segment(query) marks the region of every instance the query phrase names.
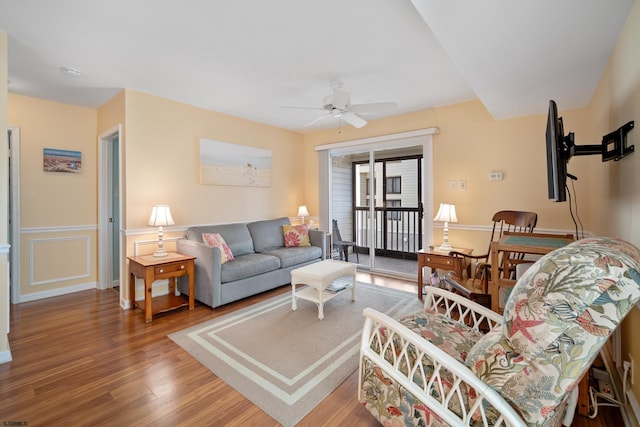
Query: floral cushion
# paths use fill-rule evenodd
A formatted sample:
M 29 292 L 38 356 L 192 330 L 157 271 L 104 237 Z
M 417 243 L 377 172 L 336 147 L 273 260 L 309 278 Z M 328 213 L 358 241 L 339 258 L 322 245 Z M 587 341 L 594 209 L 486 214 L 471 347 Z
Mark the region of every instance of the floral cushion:
M 286 247 L 312 246 L 311 245 L 308 232 L 308 225 L 283 225 L 284 241 Z
M 421 402 L 409 391 L 386 375 L 369 360 L 365 359 L 362 372 L 362 386 L 365 397 L 362 404 L 382 423 L 392 425 L 399 422 L 398 417 L 404 420 L 398 425 L 410 425 L 447 426 L 447 424 Z M 438 312 L 427 311 L 414 313 L 399 320 L 401 324 L 438 347 L 456 360 L 463 362 L 470 350 L 483 334 Z M 440 373 L 443 379 L 441 393 L 432 390 L 436 399 L 444 398 L 449 392 L 454 381 L 451 373 L 443 369 Z M 461 414 L 461 404 L 468 406 L 466 400 L 474 397 L 475 391 L 466 389 L 462 396 L 463 402 L 455 398 L 450 400 L 449 408 L 456 413 Z M 385 340 L 392 339 L 394 345 L 386 351 L 398 351 L 403 347 L 403 343 L 398 335 L 387 337 L 389 331 L 383 328 L 380 331 Z M 407 365 L 412 366 L 418 357 L 414 346 L 409 345 L 408 352 L 409 360 L 403 360 L 400 367 L 401 371 L 407 372 Z M 434 370 L 434 362 L 424 355 L 421 363 L 428 381 Z M 418 369 L 412 381 L 422 388 L 424 381 Z M 393 357 L 385 352 L 385 359 L 393 364 Z M 381 349 L 374 345 L 372 349 L 379 353 Z
M 383 426 L 396 426 L 400 427 L 409 426 L 449 427 L 449 425 L 404 387 L 386 375 L 381 369 L 365 357 L 362 361 L 362 381 L 363 395 L 362 404 Z
M 483 335 L 472 328 L 454 320 L 440 313 L 428 311 L 426 313 L 420 312 L 409 315 L 399 320 L 400 323 L 438 347 L 450 356 L 459 361 L 465 361 L 468 353 L 471 349 Z
M 229 247 L 224 239 L 221 234 L 217 233 L 202 233 L 203 242 L 207 245 L 219 248 L 220 249 L 221 255 L 221 264 L 225 264 L 226 262 L 234 260 L 234 256 Z
M 479 378 L 493 387 L 519 410 L 527 422 L 533 425 L 547 425 L 570 390 L 575 386 L 596 356 L 600 348 L 640 297 L 640 251 L 627 242 L 608 238 L 588 238 L 571 244 L 547 254 L 539 260 L 523 275 L 514 288 L 505 308 L 503 324 L 485 335 L 469 352 L 466 363 Z

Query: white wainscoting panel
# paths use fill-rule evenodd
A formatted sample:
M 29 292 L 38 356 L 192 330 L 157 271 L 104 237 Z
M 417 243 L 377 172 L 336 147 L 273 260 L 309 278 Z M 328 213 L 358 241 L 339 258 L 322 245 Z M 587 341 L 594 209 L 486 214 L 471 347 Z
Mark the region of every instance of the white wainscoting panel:
M 30 256 L 31 262 L 29 272 L 29 286 L 37 286 L 52 283 L 79 279 L 84 278 L 89 278 L 91 273 L 91 240 L 89 236 L 68 236 L 66 237 L 57 237 L 33 239 L 29 240 L 30 246 Z M 53 268 L 49 259 L 59 259 L 62 252 L 69 259 L 69 263 L 60 263 Z

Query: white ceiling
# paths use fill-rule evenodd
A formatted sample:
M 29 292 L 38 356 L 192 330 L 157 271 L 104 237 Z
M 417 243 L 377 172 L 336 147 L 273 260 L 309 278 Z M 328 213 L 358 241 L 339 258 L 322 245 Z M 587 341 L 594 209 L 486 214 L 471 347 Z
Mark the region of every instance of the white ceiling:
M 331 93 L 330 81 L 341 79 L 354 104 L 393 101 L 399 105 L 395 115 L 479 98 L 496 119 L 546 113 L 549 99 L 556 99 L 561 110 L 587 106 L 634 0 L 347 0 L 302 1 L 298 0 L 186 0 L 179 2 L 172 0 L 0 0 L 0 30 L 8 33 L 9 55 L 9 92 L 94 108 L 98 108 L 124 87 L 284 128 L 299 131 L 338 126 L 337 119 L 324 120 L 309 128 L 303 125 L 322 115 L 324 111 L 286 109 L 281 106 L 322 107 L 322 98 Z M 70 67 L 81 71 L 79 78 L 62 74 L 61 67 Z M 364 115 L 368 121 L 382 116 Z

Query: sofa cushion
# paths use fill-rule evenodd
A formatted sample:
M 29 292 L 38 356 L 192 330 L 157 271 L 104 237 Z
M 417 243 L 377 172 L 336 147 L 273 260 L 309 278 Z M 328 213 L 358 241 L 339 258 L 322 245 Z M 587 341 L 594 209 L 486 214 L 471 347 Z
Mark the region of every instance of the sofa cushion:
M 224 283 L 239 280 L 275 270 L 280 269 L 280 262 L 279 258 L 271 255 L 251 253 L 235 257 L 234 261 L 222 265 L 221 270 L 221 283 Z
M 308 225 L 302 224 L 300 225 L 283 225 L 283 231 L 285 247 L 311 246 L 308 230 Z
M 278 248 L 284 247 L 283 225 L 289 225 L 291 221 L 286 217 L 276 219 L 259 221 L 247 224 L 248 229 L 253 241 L 253 247 L 256 252 L 262 252 Z
M 234 256 L 232 252 L 223 237 L 218 233 L 203 233 L 202 236 L 204 243 L 209 246 L 216 247 L 220 250 L 221 256 L 221 264 L 225 264 L 225 263 L 234 259 Z
M 567 390 L 575 386 L 597 355 L 598 350 L 640 297 L 640 251 L 627 242 L 606 238 L 591 238 L 578 241 L 549 253 L 536 262 L 517 282 L 506 305 L 503 324 L 481 338 L 468 355 L 467 364 L 475 374 L 518 408 L 527 422 L 542 426 L 562 401 Z
M 213 225 L 192 227 L 188 228 L 186 234 L 188 239 L 204 243 L 202 237 L 202 233 L 219 233 L 224 239 L 234 256 L 238 256 L 254 252 L 252 239 L 246 223 L 235 223 L 233 224 Z
M 319 247 L 313 246 L 308 246 L 306 247 L 295 247 L 274 249 L 261 253 L 275 256 L 280 259 L 281 268 L 286 268 L 318 259 L 322 257 L 322 251 Z

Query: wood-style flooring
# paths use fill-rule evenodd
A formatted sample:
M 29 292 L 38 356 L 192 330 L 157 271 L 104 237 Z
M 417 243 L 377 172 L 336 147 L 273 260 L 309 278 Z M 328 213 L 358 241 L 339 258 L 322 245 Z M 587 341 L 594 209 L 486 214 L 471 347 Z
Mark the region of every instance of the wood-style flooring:
M 289 285 L 213 310 L 199 303 L 191 313 L 185 308 L 156 316 L 151 324 L 145 324 L 142 311 L 121 310 L 117 292 L 90 290 L 11 306 L 9 339 L 13 361 L 0 365 L 0 425 L 25 426 L 141 426 L 212 425 L 273 426 L 278 425 L 271 417 L 217 377 L 167 337 L 171 333 L 222 315 L 290 290 Z M 357 373 L 354 373 L 300 422 L 299 426 L 374 426 L 378 424 L 357 401 Z M 596 420 L 576 416 L 573 426 L 588 427 L 623 425 L 617 410 L 604 411 Z M 358 280 L 415 292 L 417 284 L 359 272 Z

